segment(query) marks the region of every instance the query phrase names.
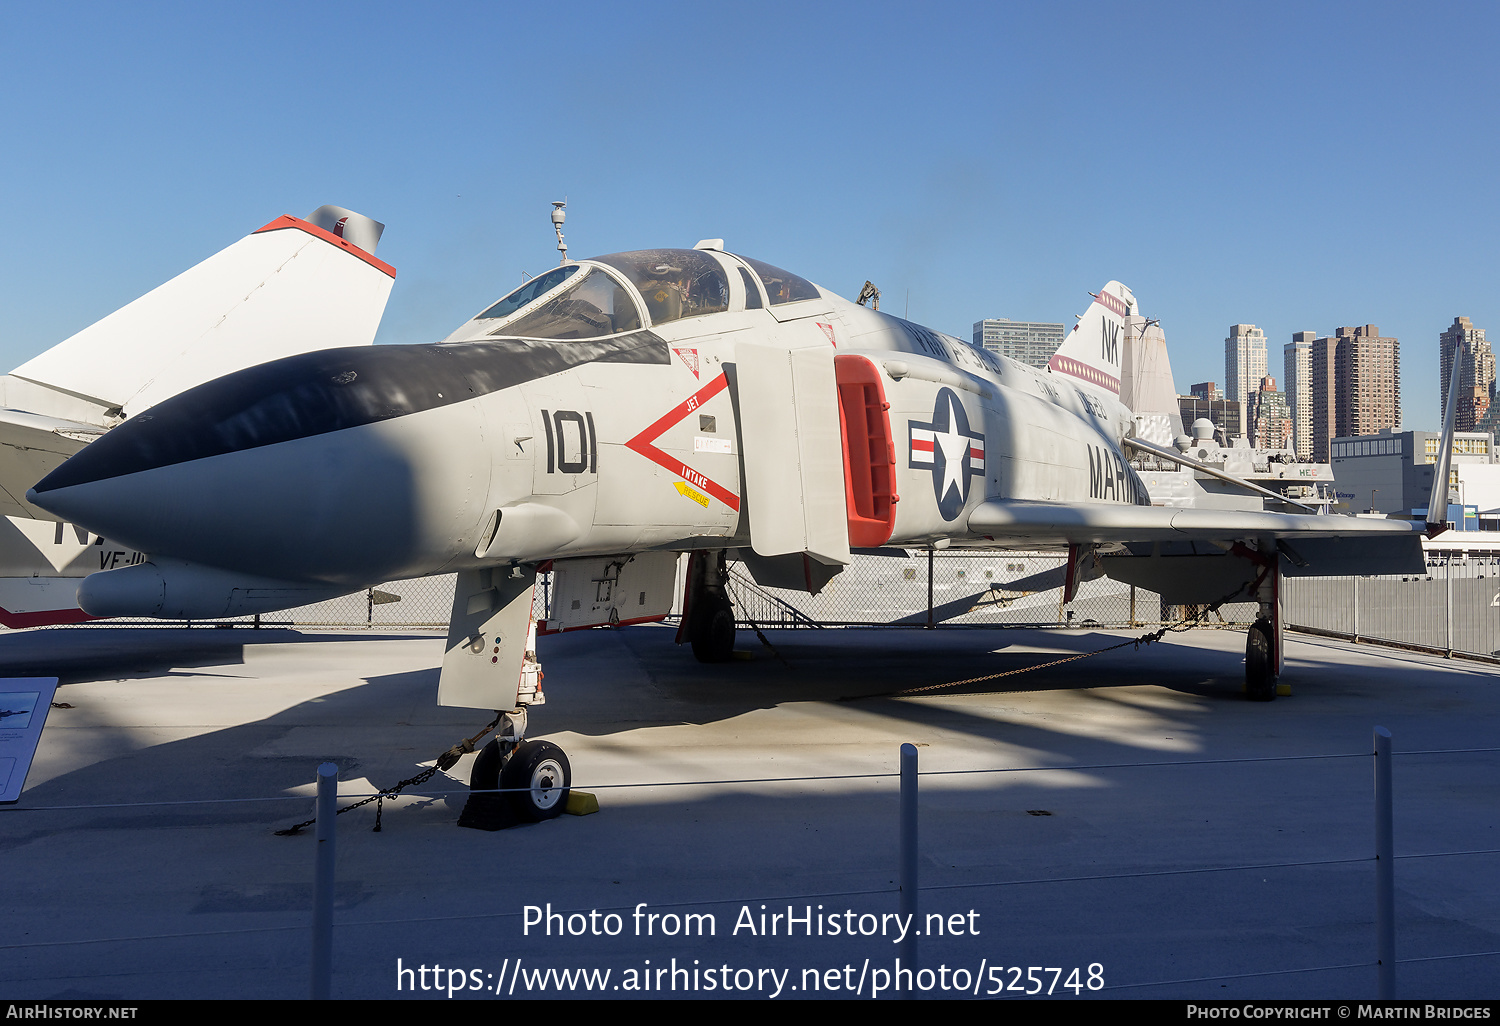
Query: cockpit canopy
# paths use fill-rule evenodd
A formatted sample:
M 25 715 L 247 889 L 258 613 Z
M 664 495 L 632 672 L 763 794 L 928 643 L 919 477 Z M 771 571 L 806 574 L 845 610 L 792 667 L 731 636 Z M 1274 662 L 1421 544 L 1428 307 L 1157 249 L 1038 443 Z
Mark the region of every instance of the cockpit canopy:
M 449 337 L 448 342 L 498 336 L 561 340 L 593 339 L 628 332 L 676 320 L 735 309 L 754 309 L 819 298 L 822 293 L 809 281 L 761 261 L 698 249 L 654 249 L 607 255 L 558 267 L 531 279 L 474 317 Z M 731 274 L 738 278 L 737 288 L 731 288 Z

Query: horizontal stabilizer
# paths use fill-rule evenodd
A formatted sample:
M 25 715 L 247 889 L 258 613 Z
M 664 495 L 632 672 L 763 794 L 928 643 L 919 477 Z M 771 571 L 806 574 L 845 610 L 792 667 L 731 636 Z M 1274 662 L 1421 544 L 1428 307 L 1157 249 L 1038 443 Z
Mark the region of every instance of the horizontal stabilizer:
M 372 343 L 396 272 L 363 248 L 310 221 L 284 216 L 13 370 L 13 376 L 97 407 L 95 422 L 103 426 L 139 412 L 190 387 L 240 369 L 302 352 Z M 353 235 L 372 246 L 379 236 L 376 222 L 342 211 L 332 223 L 343 217 L 354 220 Z M 29 405 L 34 412 L 54 412 Z

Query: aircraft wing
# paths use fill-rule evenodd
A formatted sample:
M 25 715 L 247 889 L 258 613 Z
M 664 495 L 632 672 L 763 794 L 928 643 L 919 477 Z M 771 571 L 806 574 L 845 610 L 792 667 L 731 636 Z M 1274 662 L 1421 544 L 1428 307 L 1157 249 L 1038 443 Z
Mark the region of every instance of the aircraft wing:
M 24 499 L 27 490 L 72 455 L 119 422 L 201 382 L 277 358 L 320 349 L 371 345 L 391 289 L 395 270 L 372 255 L 384 225 L 344 208 L 325 205 L 304 218 L 281 217 L 0 377 L 0 516 L 57 519 Z
M 342 232 L 349 227 L 383 226 L 341 208 L 324 207 L 306 219 L 281 217 L 13 370 L 12 377 L 104 408 L 109 416 L 132 416 L 175 394 L 238 369 L 311 350 L 371 344 L 396 275 L 392 267 L 317 222 L 325 222 Z M 342 213 L 342 223 L 322 215 L 332 210 Z M 378 239 L 378 230 L 362 233 Z
M 994 542 L 1042 546 L 1190 542 L 1222 544 L 1261 539 L 1274 540 L 1290 564 L 1284 571 L 1291 575 L 1426 573 L 1421 541 L 1426 525 L 1415 522 L 1334 515 L 1290 514 L 1255 511 L 1094 503 L 1069 504 L 989 498 L 974 509 L 967 522 L 971 532 Z
M 50 472 L 96 437 L 104 433 L 103 429 L 87 424 L 9 409 L 0 409 L 0 516 L 15 516 L 48 520 L 55 519 L 52 515 L 33 506 L 25 500 L 26 489 Z
M 1412 522 L 1331 515 L 1289 514 L 1253 511 L 1096 503 L 1056 503 L 990 498 L 975 508 L 968 521 L 971 532 L 995 540 L 1018 540 L 1040 545 L 1141 542 L 1179 540 L 1232 542 L 1247 539 L 1410 537 L 1419 541 L 1426 525 Z

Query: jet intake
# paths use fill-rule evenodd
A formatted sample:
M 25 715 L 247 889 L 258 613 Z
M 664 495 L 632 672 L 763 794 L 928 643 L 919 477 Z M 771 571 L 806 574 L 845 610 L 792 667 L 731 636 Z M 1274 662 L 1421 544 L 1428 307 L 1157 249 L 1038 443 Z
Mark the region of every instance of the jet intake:
M 167 619 L 207 619 L 258 614 L 291 608 L 348 594 L 347 586 L 288 581 L 250 576 L 185 562 L 163 559 L 95 573 L 85 578 L 78 588 L 78 603 L 84 611 L 95 617 L 149 617 Z
M 496 510 L 475 551 L 476 558 L 488 560 L 508 559 L 530 561 L 548 558 L 559 549 L 581 536 L 582 530 L 572 517 L 557 508 L 536 503 L 523 503 Z

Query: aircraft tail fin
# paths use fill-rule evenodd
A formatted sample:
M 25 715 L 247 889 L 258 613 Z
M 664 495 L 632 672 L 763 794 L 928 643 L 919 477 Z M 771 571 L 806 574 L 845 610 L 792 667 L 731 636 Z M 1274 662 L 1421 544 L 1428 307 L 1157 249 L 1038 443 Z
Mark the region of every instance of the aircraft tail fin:
M 1434 469 L 1426 521 L 1428 537 L 1434 537 L 1447 529 L 1452 455 L 1454 445 L 1456 400 L 1459 385 L 1461 360 L 1455 359 L 1452 367 L 1439 454 Z M 1464 513 L 1460 512 L 1458 520 L 1462 521 Z
M 1170 447 L 1176 438 L 1184 433 L 1165 337 L 1158 323 L 1137 315 L 1125 318 L 1124 345 L 1122 351 L 1120 400 L 1136 416 L 1135 436 L 1160 446 Z
M 0 393 L 0 405 L 107 427 L 188 388 L 239 369 L 305 351 L 371 344 L 389 296 L 396 271 L 372 255 L 384 225 L 343 208 L 323 206 L 304 219 L 281 217 L 15 369 Z
M 1138 313 L 1136 301 L 1130 290 L 1117 281 L 1111 281 L 1096 294 L 1092 294 L 1094 301 L 1074 326 L 1060 347 L 1049 360 L 1048 367 L 1052 373 L 1069 376 L 1116 395 L 1121 392 L 1121 373 L 1125 318 Z

